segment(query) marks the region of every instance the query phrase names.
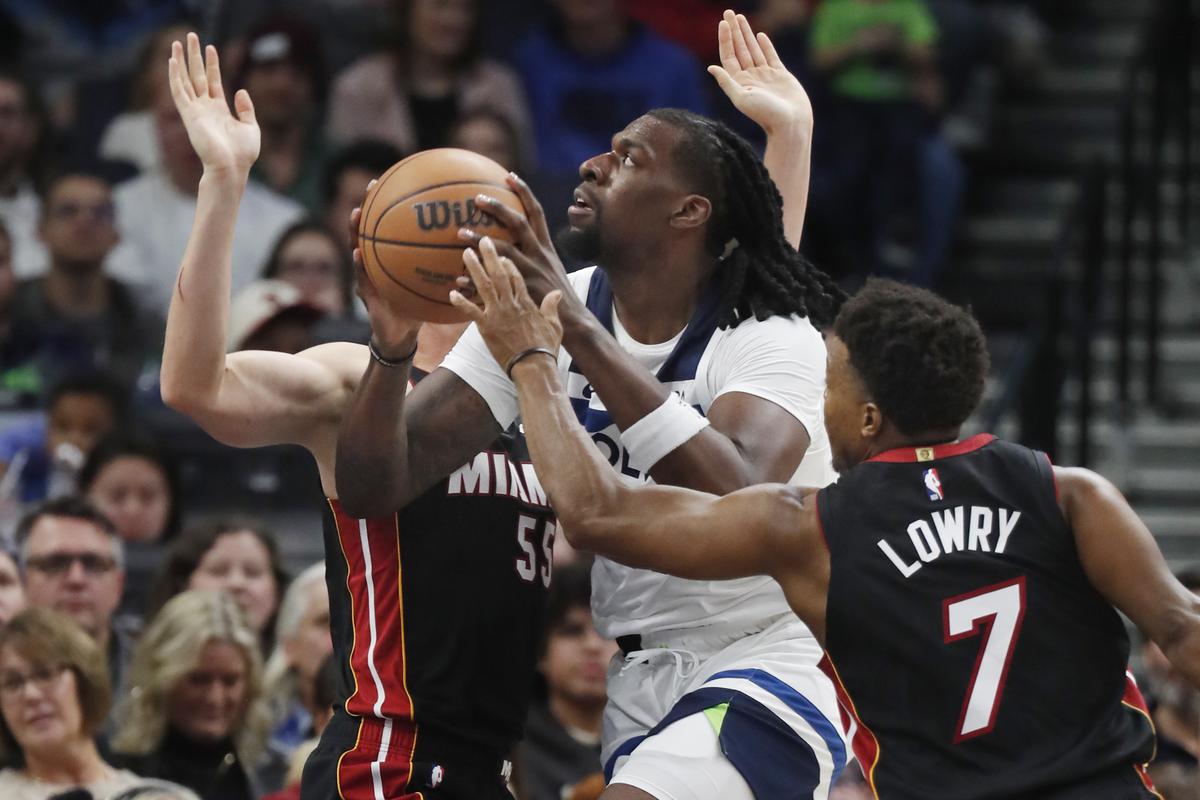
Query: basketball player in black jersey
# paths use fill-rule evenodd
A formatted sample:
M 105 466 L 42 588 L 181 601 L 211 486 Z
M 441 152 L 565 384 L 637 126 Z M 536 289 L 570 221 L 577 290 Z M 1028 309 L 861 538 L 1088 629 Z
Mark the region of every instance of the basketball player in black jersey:
M 538 626 L 551 577 L 549 553 L 557 529 L 519 436 L 503 433 L 490 447 L 397 512 L 362 520 L 345 514 L 336 496 L 333 472 L 338 424 L 371 355 L 365 346 L 340 341 L 293 354 L 266 352 L 225 353 L 231 275 L 231 244 L 238 204 L 260 144 L 250 98 L 242 90 L 235 98 L 237 117 L 231 115 L 222 89 L 216 51 L 210 47 L 204 60 L 197 37 L 189 34 L 187 57 L 177 42 L 170 64 L 170 85 L 193 146 L 204 163 L 196 218 L 171 304 L 162 368 L 162 394 L 167 403 L 192 417 L 214 437 L 236 447 L 298 443 L 316 460 L 326 497 L 325 545 L 333 643 L 339 666 L 339 705 L 306 769 L 301 794 L 307 800 L 397 800 L 401 798 L 508 798 L 505 759 L 522 732 L 537 655 Z M 437 365 L 465 325 L 425 326 L 413 358 L 412 381 Z M 388 322 L 367 282 L 362 288 L 374 328 L 386 334 Z
M 306 770 L 301 794 L 307 800 L 385 800 L 506 797 L 503 759 L 519 736 L 527 708 L 543 601 L 550 576 L 555 521 L 530 466 L 521 436 L 511 430 L 413 498 L 399 512 L 387 511 L 362 520 L 343 511 L 333 477 L 338 427 L 371 357 L 367 347 L 338 341 L 298 353 L 225 352 L 231 276 L 232 237 L 239 203 L 261 142 L 251 100 L 244 90 L 234 97 L 235 116 L 229 112 L 214 47 L 203 56 L 198 38 L 189 34 L 186 51 L 176 43 L 168 71 L 172 94 L 205 172 L 198 188 L 196 217 L 172 299 L 161 374 L 162 397 L 220 441 L 238 448 L 297 443 L 314 456 L 326 496 L 325 544 L 333 642 L 340 669 L 339 706 Z M 380 370 L 410 374 L 413 383 L 436 367 L 466 325 L 423 325 L 413 353 L 400 353 L 401 367 L 375 362 Z M 412 332 L 399 330 L 360 271 L 360 290 L 380 341 L 396 341 Z M 808 183 L 783 183 L 784 196 L 802 197 Z
M 781 584 L 790 604 L 826 646 L 829 672 L 840 689 L 846 724 L 871 789 L 881 798 L 1029 798 L 1121 800 L 1156 796 L 1143 768 L 1154 753 L 1154 733 L 1140 695 L 1125 671 L 1130 645 L 1116 607 L 1132 619 L 1194 685 L 1200 687 L 1200 603 L 1169 571 L 1152 537 L 1113 485 L 1088 470 L 1053 467 L 1043 454 L 984 435 L 959 441 L 959 428 L 980 400 L 988 363 L 983 335 L 970 314 L 920 289 L 874 280 L 842 308 L 827 339 L 829 358 L 825 418 L 840 480 L 820 491 L 777 485 L 755 487 L 720 498 L 671 486 L 630 486 L 613 473 L 577 423 L 551 356 L 561 336 L 555 294 L 535 308 L 514 266 L 485 245 L 483 266 L 471 253 L 467 260 L 484 309 L 455 294 L 453 302 L 476 319 L 494 357 L 512 366 L 530 449 L 571 543 L 635 566 L 705 580 L 769 573 Z

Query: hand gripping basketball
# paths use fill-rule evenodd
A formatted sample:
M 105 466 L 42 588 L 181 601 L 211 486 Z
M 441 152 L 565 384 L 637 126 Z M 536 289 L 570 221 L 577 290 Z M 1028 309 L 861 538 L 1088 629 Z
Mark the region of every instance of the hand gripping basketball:
M 557 289 L 569 296 L 570 286 L 565 269 L 554 248 L 543 209 L 526 183 L 513 173 L 505 181 L 519 199 L 525 211 L 525 217 L 488 194 L 480 194 L 475 200 L 501 223 L 512 235 L 512 243 L 496 239 L 492 240 L 499 255 L 509 259 L 523 277 L 531 297 L 538 301 Z M 484 235 L 465 228 L 459 231 L 458 239 L 477 249 Z M 466 286 L 465 279 L 459 279 L 459 287 Z
M 558 306 L 563 296 L 561 291 L 555 290 L 546 295 L 539 308 L 533 303 L 523 279 L 510 258 L 499 256 L 494 240 L 484 236 L 479 243 L 479 256 L 472 250 L 464 250 L 463 259 L 482 305 L 477 305 L 457 290 L 450 292 L 450 302 L 462 313 L 476 323 L 492 355 L 501 366 L 509 367 L 520 355 L 543 350 L 556 355 L 562 336 L 562 325 L 558 316 Z

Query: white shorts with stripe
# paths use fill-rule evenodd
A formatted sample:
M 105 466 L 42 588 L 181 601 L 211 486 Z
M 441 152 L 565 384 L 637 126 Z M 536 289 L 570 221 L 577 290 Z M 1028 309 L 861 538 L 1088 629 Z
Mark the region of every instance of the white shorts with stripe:
M 611 782 L 635 786 L 662 800 L 804 799 L 825 800 L 830 787 L 851 756 L 842 735 L 837 700 L 832 684 L 818 666 L 823 654 L 815 639 L 795 617 L 788 613 L 754 633 L 706 628 L 643 637 L 640 650 L 615 656 L 608 669 L 608 700 L 604 720 L 602 763 Z

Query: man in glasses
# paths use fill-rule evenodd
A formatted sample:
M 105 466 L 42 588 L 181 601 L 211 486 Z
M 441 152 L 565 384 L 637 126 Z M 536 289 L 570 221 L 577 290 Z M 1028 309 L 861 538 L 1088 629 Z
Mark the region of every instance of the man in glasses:
M 105 369 L 127 385 L 136 378 L 148 353 L 156 353 L 161 343 L 163 322 L 142 310 L 131 287 L 106 273 L 105 265 L 118 242 L 113 195 L 108 181 L 100 175 L 77 171 L 62 173 L 47 186 L 37 232 L 49 255 L 45 274 L 19 281 L 13 301 L 13 335 L 28 345 L 29 355 L 49 383 L 63 370 L 75 369 Z
M 121 597 L 125 576 L 122 544 L 111 522 L 85 500 L 77 497 L 63 497 L 38 506 L 23 518 L 17 529 L 19 554 L 25 578 L 28 605 L 50 608 L 68 615 L 97 642 L 106 654 L 113 687 L 121 687 L 125 668 L 132 653 L 136 631 L 128 619 L 114 616 Z

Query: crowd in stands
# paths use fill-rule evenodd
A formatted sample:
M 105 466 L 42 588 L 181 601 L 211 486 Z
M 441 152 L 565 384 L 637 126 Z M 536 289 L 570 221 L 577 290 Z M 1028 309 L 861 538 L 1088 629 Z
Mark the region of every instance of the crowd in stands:
M 312 505 L 314 483 L 292 480 L 295 460 L 224 449 L 162 404 L 156 384 L 165 317 L 192 222 L 202 169 L 171 99 L 165 71 L 170 44 L 192 29 L 220 47 L 229 89 L 251 92 L 263 149 L 242 202 L 233 241 L 230 348 L 294 352 L 331 340 L 366 342 L 370 330 L 354 290 L 347 221 L 370 179 L 417 150 L 448 145 L 476 150 L 529 178 L 553 225 L 562 224 L 581 160 L 610 148 L 610 135 L 651 107 L 674 106 L 717 116 L 750 137 L 756 136 L 706 76 L 724 3 L 707 0 L 211 0 L 127 0 L 109 3 L 36 3 L 0 0 L 0 767 L 0 797 L 41 800 L 80 785 L 95 797 L 225 800 L 298 797 L 299 769 L 326 721 L 335 692 L 324 565 L 285 564 L 276 534 L 254 517 L 254 492 Z M 849 285 L 879 272 L 932 286 L 944 278 L 967 194 L 971 160 L 987 140 L 987 112 L 999 75 L 1036 66 L 1036 32 L 1053 22 L 1053 4 L 1010 0 L 761 0 L 744 4 L 813 99 L 817 123 L 805 254 Z M 606 668 L 617 647 L 591 627 L 588 559 L 567 549 L 557 553 L 535 695 L 514 779 L 521 800 L 595 797 L 603 783 L 598 760 Z M 1161 738 L 1159 781 L 1189 785 L 1200 767 L 1200 698 L 1168 673 L 1149 645 L 1144 657 Z M 867 796 L 850 778 L 834 797 Z

